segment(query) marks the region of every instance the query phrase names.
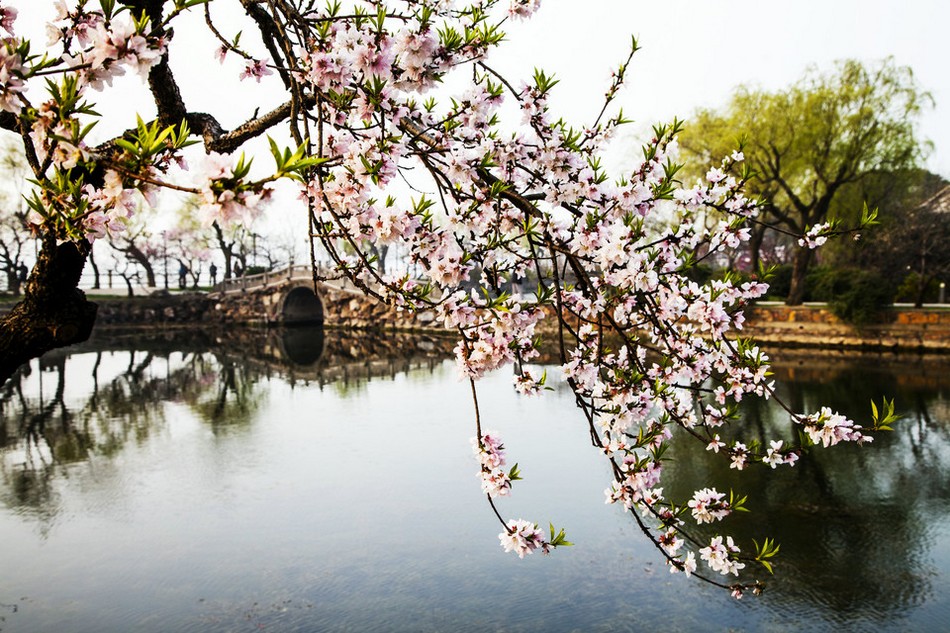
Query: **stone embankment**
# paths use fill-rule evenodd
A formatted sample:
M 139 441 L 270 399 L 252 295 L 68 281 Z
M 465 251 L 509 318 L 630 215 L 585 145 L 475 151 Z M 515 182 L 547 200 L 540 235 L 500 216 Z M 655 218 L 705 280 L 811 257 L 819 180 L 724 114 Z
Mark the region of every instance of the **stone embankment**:
M 181 293 L 179 294 L 156 294 L 124 298 L 103 298 L 93 297 L 92 300 L 98 305 L 97 326 L 146 325 L 170 326 L 192 324 L 207 321 L 212 303 L 208 295 L 201 293 Z
M 950 353 L 950 309 L 931 308 L 917 309 L 891 309 L 889 322 L 859 327 L 843 322 L 824 306 L 760 306 L 748 309 L 745 331 L 766 347 L 780 347 L 920 352 L 925 353 Z
M 240 307 L 231 307 L 226 313 L 219 308 L 219 300 L 213 295 L 201 293 L 177 293 L 173 294 L 157 294 L 124 298 L 92 298 L 98 306 L 97 326 L 152 325 L 169 327 L 191 325 L 198 323 L 209 324 L 247 323 L 258 324 L 261 320 L 250 312 L 243 319 Z M 344 295 L 335 297 L 325 297 L 326 325 L 370 329 L 425 330 L 432 329 L 434 317 L 431 313 L 413 315 L 401 313 L 376 301 L 353 295 Z M 239 300 L 231 299 L 232 303 L 240 304 Z
M 841 321 L 827 308 L 816 306 L 757 305 L 748 309 L 745 328 L 740 334 L 753 337 L 767 348 L 800 348 L 933 353 L 950 353 L 950 309 L 893 309 L 888 323 L 857 327 Z M 215 296 L 198 293 L 96 299 L 99 306 L 98 325 L 154 325 L 170 327 L 199 323 L 224 325 L 243 322 L 231 310 L 225 318 Z M 324 296 L 325 325 L 361 329 L 442 332 L 431 313 L 408 314 L 358 295 L 342 294 Z M 553 331 L 554 319 L 546 319 L 542 331 Z

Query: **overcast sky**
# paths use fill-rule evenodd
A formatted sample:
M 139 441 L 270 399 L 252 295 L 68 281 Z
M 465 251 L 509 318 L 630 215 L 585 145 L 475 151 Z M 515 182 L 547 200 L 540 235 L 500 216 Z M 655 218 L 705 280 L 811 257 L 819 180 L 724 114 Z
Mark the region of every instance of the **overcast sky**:
M 796 81 L 810 64 L 829 70 L 837 59 L 854 58 L 871 63 L 892 55 L 898 64 L 912 67 L 920 86 L 931 93 L 937 105 L 921 118 L 921 133 L 936 145 L 926 166 L 950 179 L 950 0 L 800 0 L 792 1 L 756 0 L 546 0 L 532 21 L 508 29 L 511 38 L 503 63 L 528 73 L 535 64 L 554 70 L 562 79 L 561 92 L 571 96 L 570 113 L 590 119 L 591 97 L 603 93 L 611 67 L 624 58 L 631 34 L 636 35 L 642 50 L 635 56 L 628 88 L 621 101 L 626 113 L 643 125 L 669 120 L 674 116 L 687 119 L 697 107 L 715 107 L 725 104 L 734 88 L 742 83 L 778 90 Z
M 556 91 L 556 106 L 573 121 L 590 122 L 595 116 L 612 68 L 626 56 L 631 35 L 636 35 L 643 49 L 634 58 L 627 89 L 618 101 L 641 128 L 677 117 L 688 119 L 695 108 L 722 106 L 737 85 L 748 84 L 776 90 L 795 82 L 810 64 L 829 70 L 837 59 L 856 58 L 870 63 L 892 55 L 898 63 L 912 67 L 921 87 L 931 92 L 937 105 L 922 117 L 921 133 L 936 145 L 926 166 L 950 179 L 950 0 L 801 0 L 782 2 L 761 0 L 544 0 L 540 11 L 528 22 L 508 25 L 509 40 L 491 61 L 514 77 L 528 78 L 536 65 L 554 73 L 562 80 Z M 242 67 L 236 59 L 221 68 L 210 58 L 214 42 L 190 44 L 183 54 L 181 43 L 196 29 L 204 28 L 199 9 L 192 19 L 178 23 L 174 64 L 191 108 L 220 112 L 225 91 Z M 22 31 L 44 40 L 39 17 L 51 14 L 52 1 L 4 0 L 20 10 Z M 250 116 L 254 104 L 236 101 L 223 118 L 226 126 L 235 125 Z M 145 117 L 150 117 L 148 95 L 138 91 L 137 98 L 122 102 L 123 109 L 135 108 Z M 223 16 L 238 0 L 212 0 L 212 13 Z M 114 122 L 126 127 L 125 116 Z

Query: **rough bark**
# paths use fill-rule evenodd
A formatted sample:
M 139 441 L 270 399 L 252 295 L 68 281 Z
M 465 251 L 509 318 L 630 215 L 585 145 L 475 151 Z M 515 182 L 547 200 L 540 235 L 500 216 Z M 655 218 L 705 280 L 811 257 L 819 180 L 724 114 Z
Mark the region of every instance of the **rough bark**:
M 805 280 L 812 255 L 812 251 L 806 247 L 798 247 L 794 252 L 792 264 L 792 272 L 789 293 L 785 303 L 790 306 L 802 305 L 806 287 Z
M 90 336 L 98 307 L 88 300 L 78 286 L 89 247 L 86 243 L 57 243 L 54 237 L 50 236 L 45 239 L 36 264 L 24 288 L 24 298 L 6 315 L 0 321 L 0 383 L 5 382 L 19 366 L 51 350 L 84 341 Z
M 767 227 L 765 224 L 757 224 L 752 229 L 748 246 L 750 257 L 750 271 L 754 274 L 758 274 L 761 263 L 761 249 Z

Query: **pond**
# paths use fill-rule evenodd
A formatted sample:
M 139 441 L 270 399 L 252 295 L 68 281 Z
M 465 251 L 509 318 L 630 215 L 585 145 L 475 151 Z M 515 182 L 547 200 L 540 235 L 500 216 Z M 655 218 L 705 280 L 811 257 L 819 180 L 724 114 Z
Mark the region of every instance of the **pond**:
M 730 526 L 743 539 L 772 536 L 782 545 L 775 575 L 762 595 L 736 601 L 725 592 L 668 572 L 660 557 L 620 508 L 603 503 L 610 476 L 563 384 L 540 398 L 518 397 L 504 372 L 484 380 L 479 396 L 485 428 L 499 431 L 525 478 L 499 506 L 505 516 L 564 526 L 574 546 L 520 560 L 498 546 L 500 526 L 480 492 L 469 440 L 475 434 L 469 391 L 447 354 L 452 342 L 395 335 L 378 339 L 333 331 L 117 333 L 35 361 L 0 389 L 0 632 L 221 631 L 943 631 L 950 620 L 950 376 L 946 360 L 833 354 L 777 358 L 775 373 L 787 402 L 812 411 L 820 402 L 866 420 L 870 398 L 893 397 L 905 419 L 869 446 L 815 451 L 793 469 L 762 470 L 741 478 L 699 446 L 676 440 L 663 485 L 672 494 L 692 490 L 713 474 L 721 491 L 731 486 L 748 495 L 751 512 Z M 754 405 L 744 413 L 763 436 L 776 434 L 784 421 L 769 405 Z

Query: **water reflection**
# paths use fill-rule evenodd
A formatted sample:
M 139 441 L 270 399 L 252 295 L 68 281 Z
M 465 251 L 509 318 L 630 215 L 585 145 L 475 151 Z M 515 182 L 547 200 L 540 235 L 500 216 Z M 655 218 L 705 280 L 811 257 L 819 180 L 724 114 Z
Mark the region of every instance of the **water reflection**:
M 690 441 L 675 444 L 675 464 L 663 484 L 675 495 L 687 493 L 704 477 L 723 482 L 750 498 L 753 514 L 738 516 L 735 532 L 746 541 L 768 535 L 781 543 L 782 557 L 776 567 L 777 575 L 764 601 L 798 614 L 822 614 L 845 625 L 857 619 L 885 624 L 936 598 L 934 581 L 939 575 L 945 589 L 947 568 L 940 568 L 935 556 L 945 556 L 950 516 L 950 426 L 950 373 L 945 359 L 905 359 L 876 356 L 820 357 L 787 353 L 773 365 L 781 397 L 798 411 L 812 411 L 824 403 L 860 421 L 869 419 L 871 399 L 880 403 L 882 396 L 895 400 L 904 417 L 893 433 L 880 434 L 872 447 L 841 446 L 831 450 L 815 449 L 793 469 L 763 470 L 761 477 L 743 477 Z M 759 442 L 790 436 L 785 414 L 766 401 L 743 402 L 742 414 L 750 422 Z
M 223 428 L 247 426 L 267 400 L 269 379 L 281 379 L 293 385 L 332 385 L 343 393 L 375 377 L 387 376 L 434 364 L 446 356 L 451 345 L 446 339 L 413 336 L 337 335 L 326 345 L 323 327 L 292 328 L 224 331 L 180 330 L 157 332 L 137 329 L 100 332 L 84 344 L 51 353 L 23 367 L 0 389 L 0 466 L 3 477 L 0 504 L 49 522 L 57 513 L 57 497 L 52 484 L 57 472 L 74 463 L 116 456 L 128 443 L 143 444 L 154 434 L 166 432 L 168 403 L 185 406 L 216 433 Z
M 661 616 L 664 630 L 709 630 L 710 621 L 739 630 L 941 630 L 950 615 L 950 372 L 945 361 L 873 357 L 779 356 L 774 367 L 784 399 L 805 411 L 826 403 L 857 418 L 866 418 L 871 398 L 894 398 L 906 419 L 868 448 L 845 447 L 816 452 L 793 469 L 759 470 L 760 476 L 738 478 L 728 464 L 689 442 L 677 442 L 663 482 L 671 496 L 683 496 L 711 478 L 748 496 L 753 512 L 729 525 L 743 541 L 770 535 L 783 546 L 775 580 L 762 597 L 740 603 L 667 573 L 625 516 L 601 503 L 608 476 L 594 451 L 577 456 L 586 435 L 562 386 L 541 401 L 515 398 L 506 375 L 485 384 L 485 417 L 512 423 L 504 435 L 529 472 L 517 502 L 568 526 L 578 547 L 547 560 L 515 561 L 501 554 L 491 536 L 497 529 L 479 499 L 467 445 L 469 419 L 455 426 L 447 404 L 466 396 L 447 359 L 453 342 L 437 338 L 348 336 L 318 329 L 164 332 L 120 331 L 26 366 L 0 390 L 0 539 L 7 568 L 37 570 L 0 579 L 0 603 L 13 605 L 24 595 L 35 601 L 0 623 L 5 631 L 63 630 L 60 611 L 70 604 L 69 630 L 172 630 L 238 630 L 246 613 L 277 630 L 654 630 Z M 748 402 L 742 411 L 762 440 L 786 436 L 786 419 L 766 403 Z M 127 595 L 129 605 L 110 606 L 116 594 Z M 394 623 L 393 613 L 415 614 Z

